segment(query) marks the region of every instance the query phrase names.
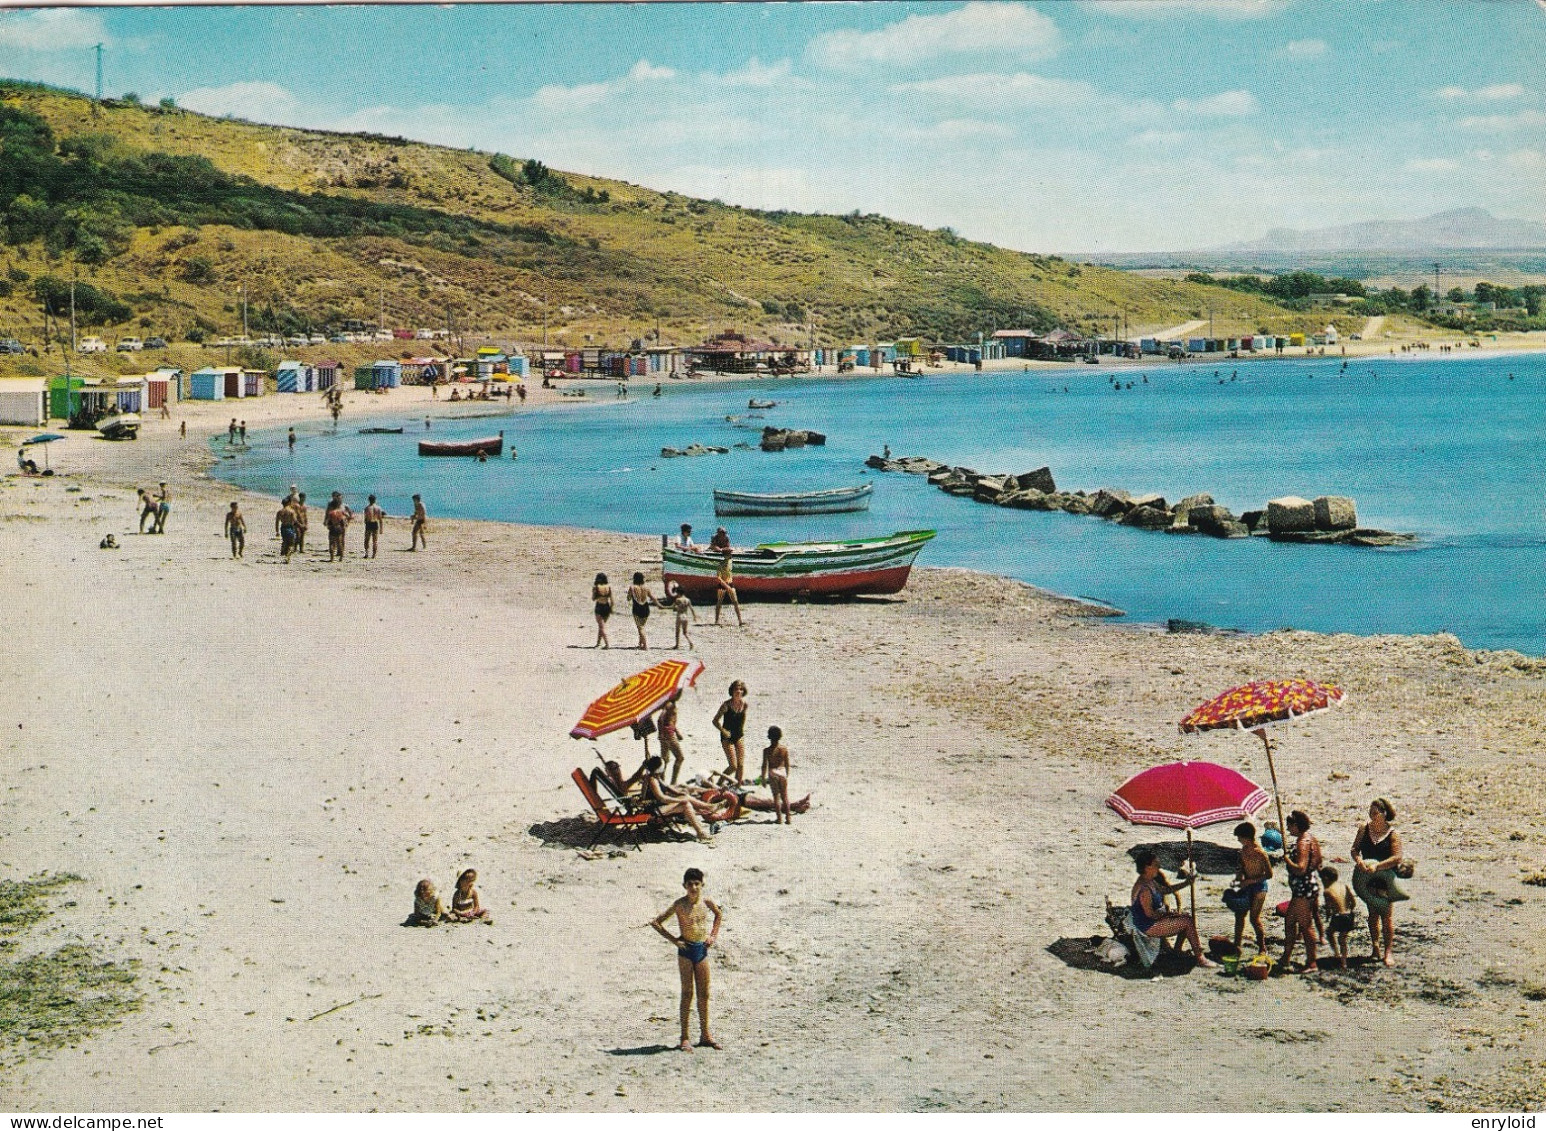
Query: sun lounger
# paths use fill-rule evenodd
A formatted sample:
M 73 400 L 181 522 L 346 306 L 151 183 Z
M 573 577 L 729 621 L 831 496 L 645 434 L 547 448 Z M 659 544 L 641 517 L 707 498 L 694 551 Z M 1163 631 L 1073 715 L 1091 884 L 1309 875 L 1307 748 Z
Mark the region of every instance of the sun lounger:
M 600 793 L 581 769 L 576 768 L 571 775 L 597 818 L 596 833 L 588 847 L 593 848 L 604 833 L 611 829 L 627 829 L 636 832 L 644 828 L 663 823 L 656 813 L 634 810 L 609 787 Z

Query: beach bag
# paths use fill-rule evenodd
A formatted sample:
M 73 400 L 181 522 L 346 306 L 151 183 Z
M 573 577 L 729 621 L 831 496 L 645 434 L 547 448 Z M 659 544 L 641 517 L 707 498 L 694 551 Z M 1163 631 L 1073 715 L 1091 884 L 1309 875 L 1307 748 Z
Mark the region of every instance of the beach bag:
M 1239 887 L 1231 886 L 1223 892 L 1223 901 L 1230 910 L 1237 913 L 1244 913 L 1249 912 L 1253 898 L 1252 894 Z
M 635 739 L 643 739 L 645 736 L 656 733 L 656 725 L 652 717 L 645 717 L 638 722 L 633 724 L 631 728 Z

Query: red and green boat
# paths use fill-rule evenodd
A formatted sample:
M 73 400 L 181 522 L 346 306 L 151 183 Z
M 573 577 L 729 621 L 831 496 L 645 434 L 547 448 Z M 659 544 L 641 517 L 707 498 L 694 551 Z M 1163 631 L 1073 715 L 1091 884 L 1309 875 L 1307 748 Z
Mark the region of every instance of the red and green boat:
M 884 537 L 820 542 L 769 542 L 750 549 L 732 549 L 733 583 L 739 597 L 779 599 L 895 594 L 904 587 L 915 559 L 936 532 L 931 530 L 900 531 Z M 668 544 L 663 551 L 663 580 L 668 585 L 674 582 L 693 600 L 713 600 L 721 555 L 707 550 L 683 551 Z

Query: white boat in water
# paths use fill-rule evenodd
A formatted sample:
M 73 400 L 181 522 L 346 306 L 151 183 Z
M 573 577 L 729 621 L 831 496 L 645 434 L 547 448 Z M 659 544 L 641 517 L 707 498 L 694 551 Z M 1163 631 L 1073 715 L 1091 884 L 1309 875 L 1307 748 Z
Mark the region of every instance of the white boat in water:
M 856 486 L 800 493 L 762 494 L 714 489 L 714 509 L 716 516 L 765 516 L 823 514 L 865 511 L 869 506 L 873 488 L 869 483 Z

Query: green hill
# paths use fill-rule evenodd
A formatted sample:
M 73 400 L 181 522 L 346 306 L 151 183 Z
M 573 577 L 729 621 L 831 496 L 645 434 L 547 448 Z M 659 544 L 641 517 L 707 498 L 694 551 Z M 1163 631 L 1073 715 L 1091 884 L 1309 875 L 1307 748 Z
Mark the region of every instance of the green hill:
M 556 345 L 623 344 L 657 330 L 663 344 L 693 343 L 728 326 L 781 340 L 834 344 L 910 335 L 946 342 L 1009 326 L 1107 328 L 1124 312 L 1131 332 L 1160 329 L 1214 312 L 1217 332 L 1304 329 L 1305 318 L 1262 299 L 1188 281 L 1157 279 L 1004 249 L 872 215 L 835 216 L 756 211 L 548 169 L 539 162 L 361 134 L 343 135 L 210 118 L 171 107 L 108 100 L 100 106 L 71 92 L 0 80 L 0 336 L 40 339 L 43 303 L 74 275 L 97 291 L 85 312 L 77 286 L 77 319 L 115 334 L 211 337 L 239 332 L 244 289 L 252 332 L 316 329 L 351 318 L 408 327 L 454 327 L 522 340 Z

